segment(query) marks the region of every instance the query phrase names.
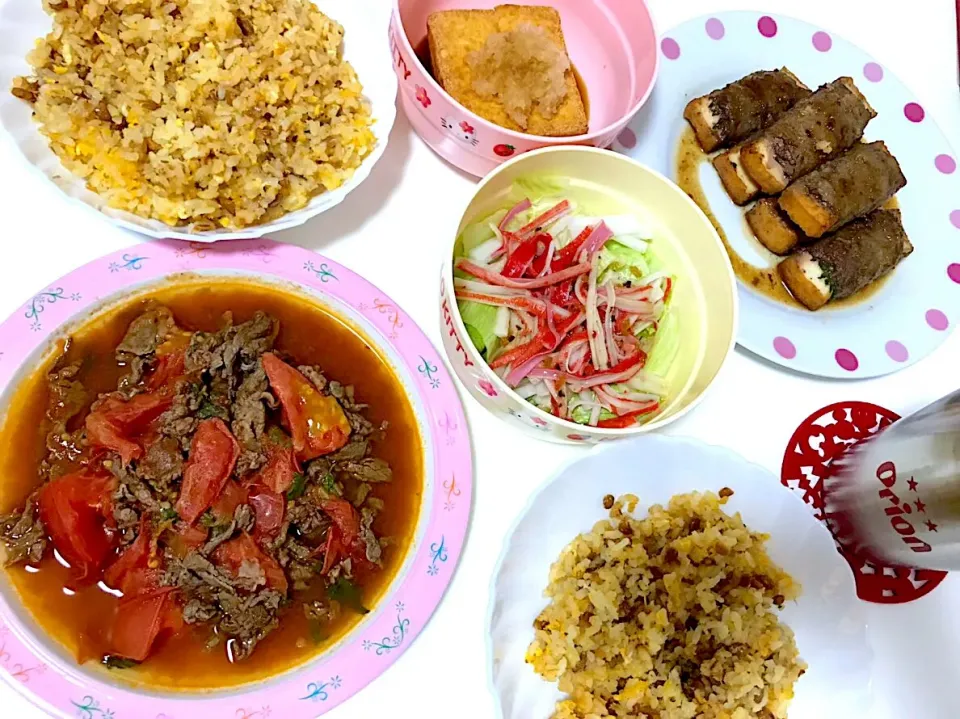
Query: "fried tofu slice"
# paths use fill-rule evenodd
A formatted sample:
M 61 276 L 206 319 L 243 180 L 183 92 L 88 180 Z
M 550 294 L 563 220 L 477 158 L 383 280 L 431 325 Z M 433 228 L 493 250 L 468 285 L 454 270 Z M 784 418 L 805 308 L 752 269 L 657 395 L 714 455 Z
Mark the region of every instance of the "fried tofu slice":
M 740 146 L 719 154 L 713 160 L 713 164 L 725 189 L 733 202 L 740 206 L 744 205 L 757 196 L 760 190 L 743 168 L 740 159 Z
M 789 254 L 798 244 L 809 240 L 795 224 L 781 211 L 776 198 L 762 198 L 746 214 L 746 220 L 758 241 L 775 254 L 783 256 Z
M 525 23 L 541 27 L 561 50 L 567 52 L 559 14 L 553 8 L 536 6 L 501 5 L 492 10 L 451 10 L 432 13 L 427 20 L 428 39 L 435 78 L 450 95 L 465 107 L 486 120 L 511 130 L 540 136 L 561 137 L 585 134 L 588 130 L 588 116 L 572 68 L 566 72 L 567 95 L 552 118 L 546 119 L 535 106 L 525 129 L 519 127 L 507 114 L 501 102 L 496 98 L 482 97 L 473 90 L 473 78 L 467 58 L 470 53 L 481 49 L 492 34 L 513 30 Z

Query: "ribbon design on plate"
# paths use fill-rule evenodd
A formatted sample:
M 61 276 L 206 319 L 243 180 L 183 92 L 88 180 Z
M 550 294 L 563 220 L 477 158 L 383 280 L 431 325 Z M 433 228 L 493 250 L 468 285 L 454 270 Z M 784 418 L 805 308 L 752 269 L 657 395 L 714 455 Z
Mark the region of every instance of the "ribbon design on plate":
M 333 677 L 328 682 L 311 682 L 306 686 L 307 696 L 301 697 L 300 700 L 325 701 L 329 698 L 329 690 L 334 690 L 339 689 L 342 685 L 341 677 L 338 675 Z
M 439 573 L 440 569 L 438 562 L 445 563 L 448 558 L 444 535 L 441 535 L 439 543 L 434 543 L 430 544 L 431 562 L 427 569 L 427 574 L 431 576 L 435 576 Z
M 139 256 L 128 253 L 124 253 L 120 262 L 114 261 L 109 263 L 108 268 L 111 273 L 116 273 L 122 270 L 130 271 L 134 271 L 142 269 L 142 262 L 151 258 L 144 256 Z
M 423 362 L 417 367 L 418 372 L 427 378 L 432 389 L 437 389 L 440 385 L 440 379 L 433 375 L 438 372 L 438 367 L 427 359 L 421 355 L 420 358 Z
M 44 311 L 46 306 L 54 304 L 62 300 L 79 301 L 82 296 L 78 293 L 74 293 L 69 296 L 65 295 L 65 290 L 61 287 L 56 287 L 37 294 L 30 301 L 24 314 L 25 318 L 31 321 L 30 329 L 34 331 L 38 331 L 42 329 L 40 316 Z
M 456 506 L 456 498 L 461 495 L 461 491 L 457 485 L 455 475 L 453 475 L 450 480 L 444 481 L 442 486 L 446 491 L 446 500 L 444 504 L 444 509 L 447 511 L 452 511 Z
M 331 271 L 327 263 L 321 263 L 318 269 L 312 261 L 307 261 L 304 265 L 304 270 L 313 274 L 323 283 L 327 283 L 331 278 L 334 280 L 339 281 L 335 274 Z
M 107 708 L 100 706 L 99 702 L 90 695 L 86 695 L 78 702 L 71 700 L 71 703 L 76 707 L 78 719 L 114 719 L 115 716 L 113 711 Z
M 397 619 L 392 631 L 392 635 L 384 637 L 379 641 L 364 640 L 362 645 L 364 650 L 367 651 L 374 649 L 377 656 L 381 656 L 390 652 L 400 647 L 403 643 L 407 635 L 407 630 L 410 624 L 410 620 L 404 617 L 405 605 L 401 602 L 396 603 Z

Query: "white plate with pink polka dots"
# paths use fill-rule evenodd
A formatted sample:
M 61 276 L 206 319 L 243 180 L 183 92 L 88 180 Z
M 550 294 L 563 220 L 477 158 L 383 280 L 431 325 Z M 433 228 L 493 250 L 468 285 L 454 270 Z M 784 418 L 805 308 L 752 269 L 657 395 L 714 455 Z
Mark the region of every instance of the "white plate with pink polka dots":
M 924 358 L 942 344 L 960 315 L 960 171 L 947 139 L 908 88 L 868 54 L 836 35 L 792 18 L 749 12 L 728 12 L 691 20 L 665 33 L 660 42 L 662 58 L 659 81 L 647 105 L 619 137 L 613 148 L 677 179 L 676 156 L 686 124 L 682 116 L 687 102 L 755 71 L 786 66 L 811 88 L 850 75 L 879 115 L 867 126 L 865 140 L 884 140 L 901 165 L 909 184 L 897 194 L 905 228 L 915 249 L 879 288 L 860 302 L 811 312 L 776 301 L 740 281 L 741 318 L 737 342 L 745 349 L 792 370 L 825 377 L 866 378 L 894 372 Z M 747 229 L 742 210 L 731 203 L 710 163 L 700 165 L 701 187 L 732 248 L 745 260 L 760 267 L 772 267 L 777 258 L 762 248 Z

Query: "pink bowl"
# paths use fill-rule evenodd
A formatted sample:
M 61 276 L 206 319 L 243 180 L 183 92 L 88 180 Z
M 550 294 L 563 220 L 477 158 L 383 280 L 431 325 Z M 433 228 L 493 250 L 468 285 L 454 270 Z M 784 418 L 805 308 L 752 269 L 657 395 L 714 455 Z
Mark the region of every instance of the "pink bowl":
M 414 129 L 435 152 L 458 168 L 477 176 L 485 175 L 508 158 L 537 148 L 569 144 L 608 147 L 643 105 L 651 93 L 658 70 L 659 56 L 653 20 L 643 0 L 514 0 L 519 3 L 554 7 L 560 14 L 569 55 L 587 90 L 589 106 L 589 132 L 583 135 L 558 138 L 530 135 L 499 127 L 468 110 L 447 94 L 426 70 L 416 54 L 426 48 L 426 20 L 432 12 L 455 9 L 488 9 L 509 0 L 395 0 L 390 32 L 395 67 L 400 83 L 400 100 Z

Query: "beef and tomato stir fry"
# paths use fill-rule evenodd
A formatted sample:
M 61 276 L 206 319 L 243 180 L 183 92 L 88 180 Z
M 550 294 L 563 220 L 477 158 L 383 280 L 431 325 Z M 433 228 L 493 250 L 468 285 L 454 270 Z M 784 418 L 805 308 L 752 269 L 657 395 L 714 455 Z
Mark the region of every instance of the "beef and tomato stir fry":
M 112 667 L 146 661 L 168 636 L 204 628 L 208 649 L 224 650 L 232 663 L 247 658 L 291 611 L 303 612 L 319 635 L 343 612 L 363 612 L 362 587 L 382 570 L 385 541 L 374 533 L 374 521 L 385 508 L 375 489 L 393 478 L 390 465 L 372 454 L 387 427 L 369 422 L 351 387 L 342 385 L 315 365 L 300 365 L 275 346 L 280 323 L 265 312 L 237 324 L 227 312 L 217 332 L 189 331 L 179 326 L 170 308 L 155 303 L 133 320 L 109 361 L 123 369 L 114 391 L 94 393 L 82 382 L 85 360 L 59 362 L 48 376 L 45 453 L 39 468 L 42 482 L 16 511 L 2 518 L 2 538 L 8 564 L 37 564 L 54 552 L 69 568 L 72 591 L 97 584 L 119 597 L 94 655 Z

